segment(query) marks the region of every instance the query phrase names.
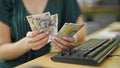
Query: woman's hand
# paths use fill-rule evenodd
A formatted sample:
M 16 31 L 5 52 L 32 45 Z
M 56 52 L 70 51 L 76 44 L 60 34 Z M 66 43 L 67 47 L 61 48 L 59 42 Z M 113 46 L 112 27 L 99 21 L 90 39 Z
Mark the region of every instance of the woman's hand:
M 53 41 L 54 46 L 61 51 L 67 49 L 69 49 L 72 45 L 73 47 L 74 39 L 71 37 L 67 37 L 59 38 L 55 37 Z
M 41 48 L 47 44 L 49 37 L 49 32 L 46 32 L 42 30 L 35 30 L 37 31 L 29 32 L 28 32 L 26 36 L 27 40 L 27 45 L 33 50 L 37 50 Z

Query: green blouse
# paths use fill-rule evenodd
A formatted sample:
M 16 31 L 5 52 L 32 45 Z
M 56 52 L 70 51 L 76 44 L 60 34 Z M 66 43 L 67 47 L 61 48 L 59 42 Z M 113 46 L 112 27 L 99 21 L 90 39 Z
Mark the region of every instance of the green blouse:
M 0 68 L 10 68 L 12 67 L 8 67 L 8 66 L 5 62 L 5 61 L 0 59 Z
M 0 0 L 0 20 L 11 28 L 11 34 L 12 42 L 15 42 L 26 36 L 26 33 L 29 31 L 31 31 L 31 29 L 27 20 L 26 21 L 26 16 L 31 15 L 26 9 L 22 1 L 23 0 Z M 76 22 L 76 21 L 78 17 L 81 13 L 78 5 L 76 1 L 77 0 L 48 0 L 47 6 L 46 7 L 44 11 L 45 12 L 50 12 L 52 14 L 58 14 L 59 20 L 58 25 L 58 29 L 60 29 L 66 21 L 67 22 Z M 32 50 L 26 53 L 18 58 L 13 60 L 7 61 L 5 62 L 7 63 L 12 67 L 23 63 L 28 61 L 45 54 L 49 52 L 50 50 L 50 46 L 48 43 L 46 46 L 39 50 L 35 51 Z

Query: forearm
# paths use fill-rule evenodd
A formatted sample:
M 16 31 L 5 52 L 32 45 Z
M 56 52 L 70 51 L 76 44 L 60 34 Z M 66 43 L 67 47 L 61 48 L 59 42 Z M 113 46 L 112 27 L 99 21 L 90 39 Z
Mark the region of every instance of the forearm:
M 27 38 L 24 38 L 19 41 L 15 43 L 8 43 L 1 45 L 0 46 L 0 59 L 9 60 L 15 59 L 15 58 L 19 57 L 24 54 L 30 50 L 30 47 L 28 47 L 26 41 L 25 43 L 26 39 Z
M 76 45 L 77 44 L 78 44 L 84 41 L 86 36 L 86 32 L 85 25 L 83 28 L 79 30 L 76 34 L 78 38 Z
M 84 41 L 85 38 L 87 34 L 86 31 L 87 33 L 86 29 L 86 25 L 84 25 L 76 34 L 78 38 L 76 45 L 77 44 L 78 44 Z M 78 24 L 83 24 L 84 22 L 81 16 L 80 15 L 77 21 Z

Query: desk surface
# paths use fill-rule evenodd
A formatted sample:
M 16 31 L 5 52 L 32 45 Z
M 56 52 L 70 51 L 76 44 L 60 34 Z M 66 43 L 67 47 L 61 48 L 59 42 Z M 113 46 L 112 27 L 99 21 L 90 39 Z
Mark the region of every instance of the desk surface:
M 50 57 L 51 57 L 57 53 L 53 52 L 51 53 L 50 53 L 44 56 L 38 58 L 34 60 L 28 62 L 17 67 L 15 68 L 26 68 L 30 66 L 41 66 L 49 68 L 120 68 L 120 57 L 118 57 L 116 56 L 107 58 L 104 62 L 103 60 L 103 63 L 96 67 L 90 66 L 81 65 L 75 64 L 71 64 L 65 63 L 55 62 L 50 59 Z M 120 46 L 115 52 L 114 50 L 114 54 L 120 54 Z
M 120 57 L 117 56 L 109 57 L 103 61 L 100 65 L 95 67 L 96 66 L 89 66 L 77 64 L 73 64 L 65 63 L 55 62 L 50 59 L 50 58 L 56 54 L 56 52 L 52 52 L 48 54 L 41 57 L 40 57 L 28 62 L 18 66 L 15 68 L 27 68 L 31 66 L 38 66 L 50 68 L 120 68 Z M 120 47 L 118 47 L 112 54 L 120 55 Z M 92 37 L 94 37 L 92 36 L 97 34 L 95 33 L 90 36 L 88 38 Z

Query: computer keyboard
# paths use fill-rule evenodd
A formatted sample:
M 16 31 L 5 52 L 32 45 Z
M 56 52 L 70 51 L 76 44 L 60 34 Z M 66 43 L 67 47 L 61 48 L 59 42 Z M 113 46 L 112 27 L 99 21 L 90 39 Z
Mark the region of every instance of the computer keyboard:
M 109 54 L 119 46 L 120 40 L 120 38 L 119 40 L 116 36 L 116 38 L 108 39 L 98 39 L 96 38 L 90 39 L 84 42 L 79 45 L 72 48 L 68 50 L 63 50 L 65 51 L 60 52 L 54 56 L 50 58 L 54 61 L 61 62 L 63 62 L 76 64 L 80 64 L 87 65 L 96 66 L 102 62 Z

